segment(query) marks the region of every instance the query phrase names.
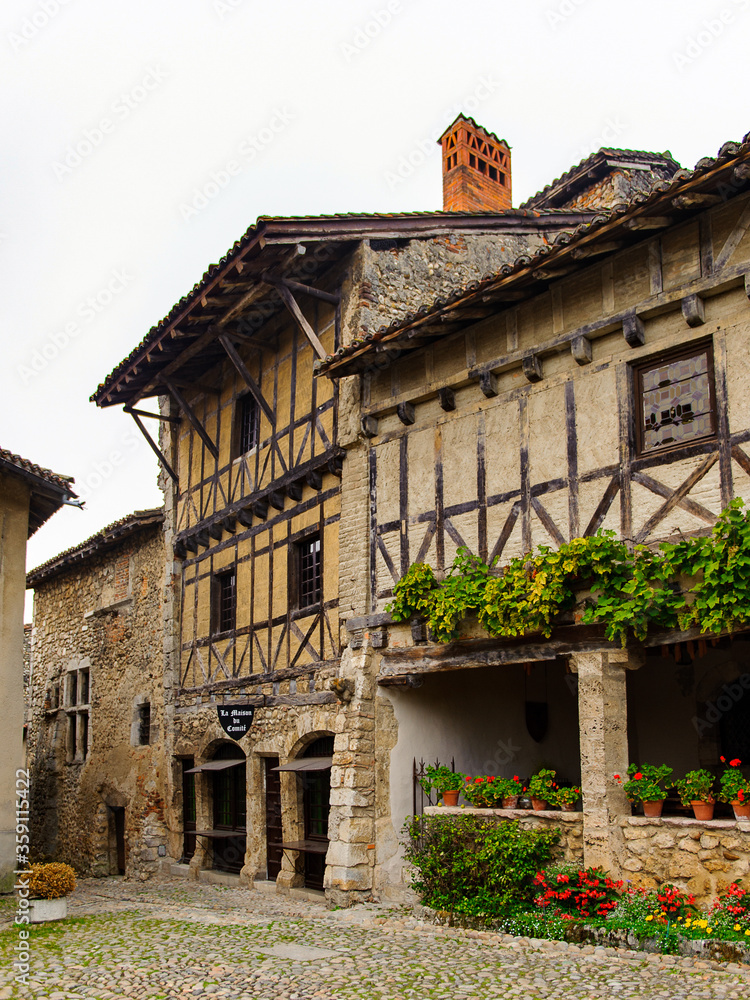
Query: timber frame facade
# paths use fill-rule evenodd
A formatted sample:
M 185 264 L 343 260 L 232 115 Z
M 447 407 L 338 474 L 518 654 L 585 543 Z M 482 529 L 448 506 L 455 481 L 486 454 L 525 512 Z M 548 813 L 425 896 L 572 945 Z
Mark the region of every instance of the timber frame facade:
M 712 763 L 727 736 L 718 724 L 689 738 L 691 720 L 746 674 L 743 635 L 726 637 L 682 668 L 651 650 L 681 649 L 693 635 L 654 635 L 643 648 L 614 649 L 597 630 L 562 622 L 548 642 L 491 640 L 472 631 L 446 648 L 431 643 L 419 624 L 395 626 L 384 609 L 395 582 L 418 559 L 443 572 L 461 544 L 491 560 L 611 527 L 624 539 L 652 543 L 675 532 L 707 531 L 731 496 L 750 496 L 750 413 L 745 400 L 750 252 L 749 137 L 683 172 L 668 155 L 602 150 L 517 210 L 260 220 L 100 385 L 93 398 L 99 406 L 122 405 L 147 436 L 161 463 L 168 561 L 164 650 L 167 857 L 197 873 L 210 867 L 290 887 L 324 888 L 329 900 L 402 899 L 406 892 L 399 833 L 412 804 L 412 759 L 451 758 L 462 771 L 529 774 L 542 763 L 556 763 L 562 777 L 583 782 L 583 811 L 566 821 L 568 855 L 658 881 L 669 863 L 655 850 L 648 864 L 632 847 L 634 822 L 610 776 L 632 757 L 674 756 L 675 767 Z M 688 358 L 696 419 L 675 442 L 643 443 L 664 429 L 638 421 L 650 372 Z M 743 874 L 742 861 L 700 865 L 670 873 L 706 893 L 721 874 Z M 663 689 L 675 708 L 671 743 L 646 712 Z M 548 724 L 538 745 L 525 725 L 530 705 L 547 705 Z M 145 430 L 148 418 L 160 421 L 158 439 Z M 464 118 L 457 129 L 479 128 Z

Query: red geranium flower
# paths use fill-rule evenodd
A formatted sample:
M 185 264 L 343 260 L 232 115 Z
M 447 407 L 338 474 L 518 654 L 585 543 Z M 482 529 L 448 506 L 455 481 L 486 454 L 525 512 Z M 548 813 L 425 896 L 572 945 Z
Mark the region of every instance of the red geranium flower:
M 634 775 L 634 780 L 639 780 L 643 778 L 642 772 L 636 772 Z
M 741 764 L 741 760 L 739 758 L 735 758 L 729 762 L 730 766 L 735 767 L 740 765 Z

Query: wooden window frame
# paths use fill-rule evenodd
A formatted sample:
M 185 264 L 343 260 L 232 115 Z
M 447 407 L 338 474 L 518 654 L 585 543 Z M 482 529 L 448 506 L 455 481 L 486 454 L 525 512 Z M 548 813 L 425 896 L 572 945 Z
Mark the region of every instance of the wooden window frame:
M 257 401 L 250 391 L 237 397 L 235 405 L 233 457 L 235 459 L 256 451 L 260 443 L 260 430 L 261 412 Z M 246 406 L 252 408 L 254 415 L 254 442 L 250 448 L 244 449 L 245 423 Z
M 218 635 L 230 633 L 236 629 L 237 597 L 237 577 L 236 566 L 214 574 L 212 581 L 211 610 L 211 635 Z M 231 622 L 227 628 L 221 627 L 225 624 L 224 611 L 224 588 L 230 579 L 232 580 L 231 586 L 232 590 L 231 609 Z
M 667 454 L 695 445 L 699 445 L 718 438 L 718 416 L 716 404 L 715 371 L 712 338 L 696 341 L 678 348 L 668 349 L 632 365 L 632 386 L 633 414 L 635 426 L 635 458 L 638 459 Z M 710 400 L 710 411 L 713 429 L 709 434 L 648 449 L 644 448 L 645 431 L 642 402 L 643 394 L 643 377 L 645 373 L 671 362 L 698 355 L 706 352 Z
M 323 540 L 321 531 L 317 530 L 304 536 L 293 544 L 291 548 L 290 585 L 290 605 L 298 612 L 317 608 L 321 605 L 323 597 Z M 317 597 L 311 601 L 303 599 L 304 589 L 304 578 L 303 561 L 306 551 L 314 542 L 318 543 Z

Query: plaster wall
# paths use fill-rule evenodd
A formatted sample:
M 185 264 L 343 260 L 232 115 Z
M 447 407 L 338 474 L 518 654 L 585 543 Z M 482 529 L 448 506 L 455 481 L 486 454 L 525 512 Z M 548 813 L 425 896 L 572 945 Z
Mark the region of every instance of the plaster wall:
M 10 891 L 14 878 L 12 872 L 15 867 L 16 785 L 16 772 L 24 767 L 23 728 L 24 714 L 23 667 L 25 571 L 30 495 L 29 487 L 14 477 L 0 474 L 0 686 L 8 728 L 0 744 L 0 892 Z

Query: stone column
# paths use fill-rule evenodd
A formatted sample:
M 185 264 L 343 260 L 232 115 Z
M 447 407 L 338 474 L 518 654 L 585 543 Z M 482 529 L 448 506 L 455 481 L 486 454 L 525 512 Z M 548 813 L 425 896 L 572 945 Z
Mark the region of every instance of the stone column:
M 621 786 L 614 780 L 614 773 L 625 774 L 628 764 L 626 670 L 640 666 L 639 656 L 625 649 L 572 654 L 571 669 L 578 674 L 579 725 L 584 821 L 583 833 L 585 866 L 600 866 L 616 875 L 619 870 L 621 828 L 619 818 L 630 813 L 630 807 Z

